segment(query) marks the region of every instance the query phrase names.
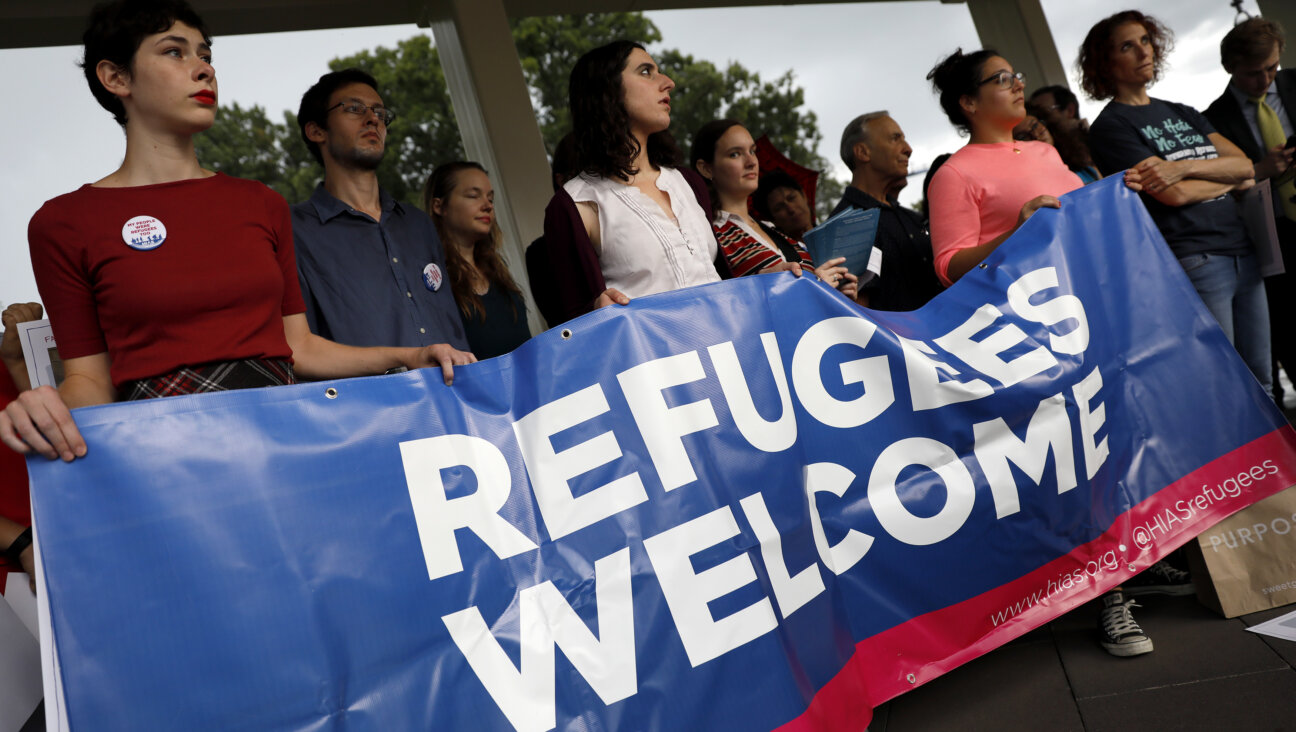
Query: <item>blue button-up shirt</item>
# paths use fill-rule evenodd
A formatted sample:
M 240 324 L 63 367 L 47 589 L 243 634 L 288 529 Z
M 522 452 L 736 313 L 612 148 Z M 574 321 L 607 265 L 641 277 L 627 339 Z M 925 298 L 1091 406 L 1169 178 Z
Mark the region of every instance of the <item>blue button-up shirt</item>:
M 340 343 L 358 346 L 397 346 L 414 347 L 446 342 L 460 350 L 468 350 L 466 336 L 452 292 L 442 247 L 430 216 L 396 200 L 380 190 L 381 222 L 330 195 L 321 184 L 308 201 L 292 206 L 293 230 L 299 277 L 311 332 Z

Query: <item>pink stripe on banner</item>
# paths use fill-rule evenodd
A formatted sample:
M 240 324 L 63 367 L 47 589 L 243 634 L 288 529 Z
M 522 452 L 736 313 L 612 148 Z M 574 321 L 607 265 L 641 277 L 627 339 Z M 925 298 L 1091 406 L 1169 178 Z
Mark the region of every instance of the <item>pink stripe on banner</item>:
M 998 647 L 1103 594 L 1131 576 L 1128 567 L 1145 568 L 1224 518 L 1296 483 L 1296 431 L 1286 425 L 1215 460 L 1175 482 L 1118 517 L 1112 527 L 1100 537 L 1018 579 L 964 601 L 921 616 L 859 642 L 848 664 L 816 694 L 806 711 L 778 729 L 790 732 L 831 729 L 860 729 L 870 720 L 872 707 L 888 701 Z M 1083 569 L 1088 562 L 1115 548 L 1122 569 L 1100 574 L 1065 588 L 1056 587 L 1057 579 Z M 1232 496 L 1216 487 L 1249 472 L 1258 465 L 1265 474 Z M 1267 473 L 1266 460 L 1277 470 Z

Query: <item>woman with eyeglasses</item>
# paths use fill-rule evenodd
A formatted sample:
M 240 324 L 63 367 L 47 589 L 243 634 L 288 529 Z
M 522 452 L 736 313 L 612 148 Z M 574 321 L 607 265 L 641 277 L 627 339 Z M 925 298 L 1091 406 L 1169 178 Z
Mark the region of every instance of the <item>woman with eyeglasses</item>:
M 948 286 L 975 267 L 1041 207 L 1060 207 L 1059 196 L 1083 186 L 1079 178 L 1066 167 L 1051 144 L 1014 139 L 1014 129 L 1025 117 L 1023 74 L 1014 72 L 1010 64 L 995 51 L 987 49 L 965 54 L 960 49 L 939 63 L 927 76 L 939 94 L 941 106 L 954 126 L 970 137 L 969 144 L 954 153 L 932 178 L 928 195 L 935 270 L 939 279 Z
M 619 40 L 590 51 L 579 58 L 571 70 L 569 100 L 578 173 L 557 191 L 545 211 L 544 240 L 564 320 L 613 303 L 627 304 L 629 299 L 717 281 L 729 273 L 709 224 L 710 197 L 701 178 L 691 170 L 678 168 L 679 151 L 670 133 L 672 82 L 638 42 Z
M 450 283 L 472 353 L 480 359 L 492 358 L 512 351 L 530 338 L 525 301 L 499 252 L 501 232 L 495 217 L 493 187 L 485 170 L 478 162 L 456 161 L 438 165 L 429 176 L 423 191 L 424 208 L 432 218 L 444 248 Z
M 1239 148 L 1220 133 L 1193 107 L 1150 97 L 1148 87 L 1161 78 L 1173 38 L 1169 29 L 1157 20 L 1138 11 L 1124 11 L 1100 21 L 1088 33 L 1079 53 L 1083 90 L 1095 100 L 1111 99 L 1090 127 L 1090 146 L 1099 168 L 1108 174 L 1124 170 L 1125 182 L 1140 192 L 1149 212 L 1200 297 L 1266 391 L 1272 393 L 1268 312 L 1265 291 L 1250 239 L 1231 193 L 1254 186 L 1254 165 Z
M 47 202 L 30 221 L 29 240 L 34 274 L 63 359 L 65 378 L 58 390 L 45 386 L 22 393 L 0 413 L 0 440 L 15 451 L 71 461 L 88 450 L 68 409 L 115 401 L 293 383 L 297 373 L 315 379 L 379 373 L 398 366 L 419 367 L 432 364 L 432 348 L 353 348 L 312 336 L 306 321 L 295 263 L 289 209 L 284 199 L 261 183 L 233 178 L 201 168 L 195 154 L 193 136 L 213 125 L 218 97 L 210 37 L 201 18 L 182 0 L 120 0 L 95 6 L 84 34 L 84 75 L 95 98 L 125 128 L 126 150 L 122 166 L 104 178 Z

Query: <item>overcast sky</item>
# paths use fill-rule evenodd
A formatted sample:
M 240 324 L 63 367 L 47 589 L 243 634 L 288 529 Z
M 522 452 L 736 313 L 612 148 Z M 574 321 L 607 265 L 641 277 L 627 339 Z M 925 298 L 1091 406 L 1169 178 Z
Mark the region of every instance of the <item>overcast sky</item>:
M 649 12 L 664 35 L 659 48 L 674 48 L 722 66 L 732 59 L 770 79 L 791 68 L 805 91 L 806 107 L 817 114 L 823 137 L 820 155 L 834 161 L 842 127 L 856 114 L 886 108 L 900 124 L 914 149 L 910 167 L 923 169 L 938 153 L 951 152 L 964 144 L 945 119 L 924 77 L 935 61 L 956 47 L 977 48 L 979 43 L 966 5 L 929 1 Z M 4 175 L 0 177 L 0 303 L 39 299 L 30 267 L 26 241 L 26 223 L 45 200 L 107 175 L 121 163 L 125 140 L 111 117 L 94 102 L 77 67 L 80 47 L 0 50 L 0 67 L 8 70 L 5 87 L 9 111 L 0 118 L 0 139 L 5 140 Z M 427 30 L 413 26 L 389 26 L 377 28 L 217 37 L 214 47 L 222 104 L 262 105 L 278 120 L 283 109 L 295 109 L 303 91 L 326 70 L 329 59 L 396 42 Z M 1219 94 L 1228 79 L 1218 64 L 1218 42 L 1235 17 L 1226 0 L 1146 0 L 1138 6 L 1169 24 L 1178 38 L 1166 79 L 1154 88 L 1153 95 L 1203 108 Z M 1082 36 L 1095 21 L 1129 6 L 1128 0 L 1042 0 L 1063 64 L 1071 71 Z M 1082 113 L 1092 120 L 1102 105 L 1082 101 Z M 917 179 L 901 200 L 915 198 L 920 183 Z M 838 178 L 847 178 L 844 166 L 836 162 Z M 1253 0 L 1248 0 L 1246 10 L 1258 13 Z

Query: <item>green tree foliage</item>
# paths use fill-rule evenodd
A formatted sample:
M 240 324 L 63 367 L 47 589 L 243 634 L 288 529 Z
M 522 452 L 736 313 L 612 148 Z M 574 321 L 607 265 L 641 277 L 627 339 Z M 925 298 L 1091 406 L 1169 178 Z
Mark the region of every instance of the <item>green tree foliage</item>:
M 309 154 L 297 133 L 295 118 L 291 113 L 285 113 L 285 123 L 273 123 L 259 105 L 246 109 L 235 103 L 220 110 L 216 124 L 205 133 L 195 137 L 195 147 L 199 159 L 206 166 L 233 176 L 263 181 L 290 201 L 306 200 L 323 171 Z
M 424 180 L 438 162 L 464 158 L 464 153 L 439 57 L 428 36 L 420 35 L 399 42 L 395 48 L 383 47 L 330 61 L 330 69 L 359 68 L 373 75 L 384 93 L 384 101 L 399 114 L 388 130 L 386 157 L 378 171 L 380 183 L 393 197 L 419 206 Z M 323 169 L 314 159 L 301 137 L 295 113 L 285 110 L 283 123 L 272 123 L 260 106 L 245 109 L 236 104 L 220 111 L 216 125 L 194 139 L 199 158 L 207 166 L 232 175 L 261 180 L 293 202 L 306 200 L 323 177 Z
M 432 169 L 439 163 L 463 159 L 465 155 L 439 56 L 428 35 L 420 35 L 399 42 L 394 50 L 383 47 L 330 61 L 330 69 L 359 68 L 373 75 L 383 93 L 385 103 L 399 114 L 388 130 L 385 161 L 378 170 L 380 184 L 395 198 L 420 206 L 423 186 Z
M 655 25 L 641 13 L 608 13 L 604 14 L 575 14 L 517 19 L 512 22 L 514 40 L 545 144 L 549 153 L 570 128 L 570 117 L 568 103 L 568 86 L 570 71 L 579 57 L 588 51 L 618 39 L 634 39 L 646 45 L 660 41 L 662 36 Z
M 400 114 L 389 129 L 385 162 L 379 169 L 379 181 L 395 198 L 418 204 L 425 178 L 437 163 L 463 158 L 464 152 L 439 56 L 428 35 L 419 35 L 400 42 L 393 48 L 382 47 L 331 61 L 330 69 L 361 68 L 376 77 L 386 103 Z M 657 61 L 679 86 L 673 97 L 671 130 L 686 156 L 694 131 L 713 118 L 732 117 L 744 122 L 756 137 L 764 134 L 792 160 L 826 172 L 829 164 L 814 152 L 822 138 L 815 114 L 804 109 L 804 94 L 790 71 L 769 82 L 733 61 L 722 70 L 712 62 L 670 49 L 657 52 Z M 513 21 L 513 35 L 542 135 L 549 152 L 569 129 L 568 77 L 575 60 L 587 51 L 618 38 L 633 38 L 647 45 L 661 41 L 660 29 L 641 13 L 607 13 L 525 18 Z M 294 113 L 285 111 L 283 123 L 272 122 L 261 107 L 245 109 L 236 104 L 220 112 L 216 125 L 195 140 L 200 158 L 206 165 L 232 175 L 262 180 L 293 202 L 307 199 L 323 173 L 302 142 Z M 826 175 L 821 178 L 818 199 L 821 216 L 840 198 L 842 185 Z
M 787 157 L 804 166 L 825 172 L 820 176 L 816 200 L 820 219 L 825 218 L 841 197 L 844 186 L 829 175 L 830 165 L 815 152 L 822 138 L 815 113 L 804 109 L 804 92 L 795 82 L 793 71 L 788 71 L 771 82 L 763 81 L 760 75 L 733 61 L 722 71 L 712 63 L 672 49 L 660 52 L 656 61 L 676 81 L 679 91 L 672 94 L 672 134 L 680 144 L 687 159 L 694 132 L 711 120 L 725 118 L 737 119 L 757 138 L 767 134 L 771 142 Z

